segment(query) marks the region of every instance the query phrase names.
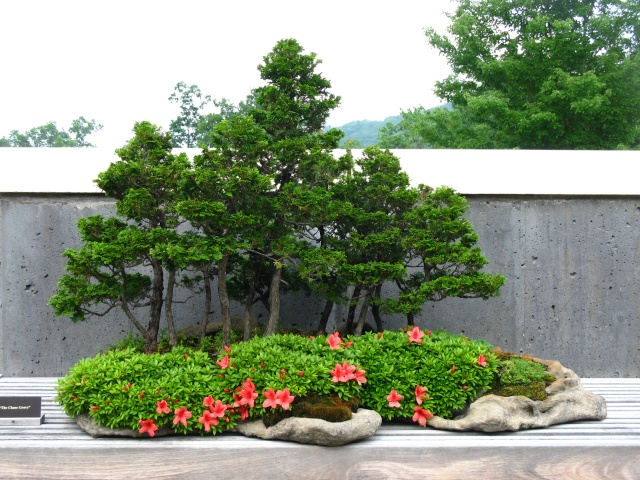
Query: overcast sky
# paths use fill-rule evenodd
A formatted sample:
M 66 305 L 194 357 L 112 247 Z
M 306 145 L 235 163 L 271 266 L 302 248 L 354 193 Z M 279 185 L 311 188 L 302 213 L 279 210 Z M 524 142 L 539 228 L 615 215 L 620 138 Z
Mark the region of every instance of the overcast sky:
M 178 115 L 178 105 L 167 100 L 178 81 L 198 85 L 204 93 L 216 98 L 225 97 L 236 103 L 261 83 L 257 66 L 279 39 L 294 38 L 309 52 L 315 52 L 322 61 L 319 69 L 332 84 L 332 93 L 342 97 L 341 104 L 327 122 L 335 127 L 354 120 L 380 120 L 415 106 L 433 107 L 441 102 L 433 93 L 434 82 L 449 75 L 446 59 L 429 46 L 424 35 L 424 28 L 431 26 L 444 34 L 449 21 L 442 12 L 453 10 L 455 4 L 449 0 L 397 0 L 393 1 L 331 0 L 312 2 L 300 0 L 238 1 L 193 1 L 167 2 L 132 0 L 123 1 L 5 0 L 2 4 L 0 22 L 0 138 L 16 128 L 21 131 L 55 120 L 59 127 L 68 128 L 72 119 L 83 116 L 104 125 L 104 130 L 89 139 L 99 147 L 119 147 L 131 138 L 134 121 L 147 120 L 167 128 L 170 120 Z

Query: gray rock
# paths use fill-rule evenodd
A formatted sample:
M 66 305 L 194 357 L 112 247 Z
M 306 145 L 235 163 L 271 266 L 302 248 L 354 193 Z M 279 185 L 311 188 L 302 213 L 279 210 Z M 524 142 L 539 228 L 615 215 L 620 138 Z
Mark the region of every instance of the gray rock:
M 116 429 L 100 425 L 98 425 L 92 417 L 87 414 L 80 414 L 75 417 L 76 422 L 82 430 L 94 437 L 107 437 L 111 436 L 122 437 L 148 437 L 147 433 L 141 435 L 137 430 L 125 429 Z M 156 436 L 164 436 L 174 434 L 176 433 L 169 427 L 161 427 L 154 432 Z
M 258 437 L 264 439 L 292 441 L 303 443 L 330 446 L 338 446 L 367 438 L 373 435 L 382 423 L 382 418 L 376 411 L 360 409 L 352 415 L 352 419 L 344 422 L 328 422 L 322 419 L 293 417 L 287 418 L 270 427 L 266 427 L 261 420 L 242 423 L 235 427 L 235 431 L 248 436 Z
M 608 415 L 604 398 L 583 389 L 578 376 L 572 371 L 564 367 L 556 361 L 533 359 L 547 367 L 547 371 L 558 379 L 546 389 L 549 397 L 542 401 L 535 401 L 522 396 L 504 397 L 489 395 L 481 397 L 471 404 L 464 414 L 451 421 L 435 416 L 429 420 L 428 425 L 437 429 L 460 431 L 470 430 L 487 432 L 514 431 L 531 428 L 542 428 L 557 424 L 581 420 L 602 420 Z

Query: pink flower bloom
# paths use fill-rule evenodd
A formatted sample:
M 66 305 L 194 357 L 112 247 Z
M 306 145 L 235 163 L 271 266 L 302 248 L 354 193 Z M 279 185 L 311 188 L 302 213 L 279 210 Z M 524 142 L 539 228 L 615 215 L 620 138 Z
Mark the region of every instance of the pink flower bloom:
M 347 342 L 343 345 L 345 345 L 345 348 L 350 346 L 353 345 L 353 341 L 348 341 L 350 342 Z
M 226 369 L 229 365 L 229 359 L 228 355 L 225 355 L 222 359 L 216 362 L 222 369 Z
M 223 347 L 224 349 L 227 353 L 231 353 L 231 349 L 227 346 L 226 345 Z
M 454 364 L 451 369 L 451 372 L 452 374 L 455 373 L 456 369 L 456 367 Z
M 342 342 L 341 338 L 340 340 L 339 332 L 335 332 L 327 338 L 327 342 L 332 350 L 339 349 Z
M 391 390 L 390 394 L 386 397 L 389 403 L 389 407 L 394 408 L 401 408 L 401 404 L 398 401 L 403 399 L 403 396 L 398 394 L 395 390 Z
M 485 357 L 481 354 L 480 354 L 478 358 L 477 364 L 483 367 L 486 367 L 487 365 Z
M 147 432 L 150 437 L 154 437 L 155 433 L 155 431 L 159 428 L 155 424 L 153 419 L 147 420 L 142 420 L 142 419 L 138 421 L 141 426 L 139 430 L 141 434 Z
M 408 332 L 409 338 L 409 343 L 415 342 L 416 343 L 422 343 L 422 338 L 424 335 L 424 333 L 420 331 L 419 327 L 413 327 L 412 332 Z
M 214 403 L 214 399 L 211 395 L 206 397 L 205 397 L 203 401 L 203 405 L 210 408 L 213 404 Z
M 186 428 L 187 424 L 187 420 L 192 417 L 192 413 L 187 410 L 187 407 L 182 407 L 182 408 L 174 410 L 175 418 L 174 416 L 173 424 L 175 425 L 179 423 L 182 423 Z
M 170 409 L 166 401 L 162 400 L 157 402 L 157 405 L 156 412 L 160 414 L 161 413 L 167 414 L 170 413 Z
M 417 385 L 415 389 L 416 404 L 420 405 L 423 403 L 423 399 L 429 399 L 428 395 L 426 395 L 427 389 L 426 387 L 422 387 L 418 385 Z
M 263 392 L 263 394 L 266 399 L 263 403 L 263 407 L 266 408 L 270 407 L 275 409 L 280 402 L 281 404 L 280 400 L 276 398 L 276 392 L 271 388 L 270 387 L 267 391 Z
M 417 422 L 424 427 L 429 419 L 433 417 L 433 415 L 425 409 L 418 406 L 414 407 L 414 414 L 412 418 L 413 422 Z
M 219 400 L 216 400 L 215 405 L 209 405 L 209 409 L 214 416 L 218 418 L 220 418 L 224 416 L 227 409 L 227 405 L 223 403 Z
M 366 373 L 366 371 L 361 369 L 355 371 L 355 380 L 359 383 L 357 384 L 361 385 L 367 382 L 367 380 L 364 376 Z
M 296 398 L 291 395 L 289 389 L 285 388 L 284 390 L 278 390 L 276 393 L 276 402 L 279 402 L 284 410 L 288 410 L 292 401 Z
M 346 382 L 352 379 L 355 379 L 356 377 L 354 373 L 356 369 L 356 367 L 352 365 L 348 365 L 345 360 L 342 365 L 336 364 L 335 368 L 330 372 L 332 376 L 332 382 Z
M 201 417 L 197 420 L 204 425 L 204 430 L 208 432 L 210 431 L 210 426 L 212 425 L 216 426 L 219 423 L 215 415 L 212 414 L 209 410 L 205 410 L 203 413 L 202 417 Z

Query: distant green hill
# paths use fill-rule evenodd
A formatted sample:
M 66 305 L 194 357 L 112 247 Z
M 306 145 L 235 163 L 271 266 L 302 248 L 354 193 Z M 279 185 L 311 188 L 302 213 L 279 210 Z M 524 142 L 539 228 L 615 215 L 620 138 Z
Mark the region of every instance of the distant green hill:
M 388 117 L 381 121 L 359 120 L 350 122 L 338 127 L 333 127 L 345 131 L 345 136 L 341 142 L 340 147 L 344 148 L 349 140 L 353 141 L 353 148 L 363 148 L 377 144 L 377 138 L 378 132 L 382 126 L 389 122 L 396 124 L 402 120 L 401 115 L 397 115 Z

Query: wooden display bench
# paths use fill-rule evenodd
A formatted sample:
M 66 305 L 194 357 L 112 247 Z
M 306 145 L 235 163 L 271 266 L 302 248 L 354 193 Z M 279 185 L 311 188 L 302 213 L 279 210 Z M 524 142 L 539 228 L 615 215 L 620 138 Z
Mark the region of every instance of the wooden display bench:
M 28 426 L 0 425 L 0 478 L 49 479 L 71 478 L 86 479 L 154 478 L 217 479 L 388 479 L 436 478 L 441 479 L 509 479 L 526 478 L 559 479 L 640 479 L 640 379 L 582 379 L 583 387 L 607 399 L 608 417 L 603 421 L 582 421 L 542 429 L 505 433 L 457 433 L 403 424 L 384 424 L 373 437 L 364 441 L 340 447 L 324 447 L 250 438 L 230 433 L 214 436 L 176 436 L 150 439 L 93 438 L 84 433 L 54 402 L 56 378 L 0 378 L 0 396 L 41 396 L 44 424 Z

